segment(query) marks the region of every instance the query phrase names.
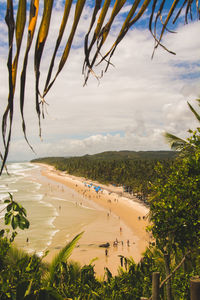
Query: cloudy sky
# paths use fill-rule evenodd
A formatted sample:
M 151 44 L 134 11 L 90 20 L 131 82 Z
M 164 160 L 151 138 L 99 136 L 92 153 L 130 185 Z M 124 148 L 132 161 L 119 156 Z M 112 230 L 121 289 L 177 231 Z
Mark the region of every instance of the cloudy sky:
M 151 59 L 154 43 L 153 39 L 148 30 L 141 25 L 131 30 L 119 46 L 112 60 L 112 64 L 99 83 L 92 75 L 89 80 L 87 86 L 83 87 L 84 78 L 81 73 L 84 56 L 82 44 L 84 33 L 87 31 L 92 8 L 86 7 L 83 18 L 78 27 L 78 33 L 68 61 L 46 98 L 47 103 L 45 117 L 42 121 L 42 141 L 38 135 L 38 125 L 35 107 L 33 53 L 30 55 L 28 71 L 26 93 L 25 116 L 27 123 L 27 136 L 36 153 L 32 152 L 24 140 L 21 125 L 19 110 L 19 83 L 16 88 L 14 125 L 10 150 L 9 160 L 27 160 L 43 156 L 67 156 L 91 154 L 109 150 L 170 150 L 162 135 L 163 131 L 167 131 L 182 137 L 186 137 L 188 128 L 194 129 L 197 124 L 187 106 L 187 101 L 196 106 L 194 99 L 200 96 L 200 41 L 199 37 L 200 27 L 200 22 L 194 22 L 185 26 L 178 24 L 177 33 L 167 33 L 164 38 L 165 45 L 177 55 L 172 55 L 160 48 L 156 52 L 153 60 Z M 0 95 L 1 102 L 0 111 L 1 117 L 6 105 L 8 90 L 6 65 L 7 45 L 7 29 L 2 18 L 1 12 L 0 25 L 0 80 L 1 84 Z M 46 46 L 41 67 L 41 89 L 42 89 L 48 66 L 52 53 L 53 45 L 61 16 L 61 10 L 59 4 L 52 17 L 52 25 L 49 40 Z M 120 21 L 120 16 L 117 21 L 113 35 L 118 28 Z M 95 71 L 100 73 L 102 66 Z M 110 36 L 110 44 L 114 37 Z

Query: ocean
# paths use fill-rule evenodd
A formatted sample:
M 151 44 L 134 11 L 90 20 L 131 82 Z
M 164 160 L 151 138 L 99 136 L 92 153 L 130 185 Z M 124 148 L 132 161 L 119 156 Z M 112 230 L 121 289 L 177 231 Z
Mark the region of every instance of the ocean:
M 61 213 L 60 211 L 61 207 L 65 208 L 66 213 L 65 231 L 66 241 L 71 240 L 77 232 L 81 232 L 85 225 L 93 222 L 99 214 L 103 213 L 100 209 L 86 202 L 86 200 L 82 198 L 82 196 L 69 188 L 58 183 L 53 182 L 40 175 L 40 167 L 34 164 L 27 162 L 8 163 L 7 166 L 9 175 L 4 172 L 0 178 L 0 212 L 0 223 L 1 227 L 6 228 L 2 221 L 6 210 L 2 211 L 5 206 L 3 203 L 5 199 L 9 198 L 9 192 L 13 195 L 14 200 L 18 202 L 24 206 L 27 212 L 27 217 L 30 222 L 30 227 L 26 231 L 18 230 L 18 234 L 14 242 L 21 248 L 30 253 L 35 253 L 40 256 L 48 249 L 54 236 L 58 231 L 54 223 L 57 216 Z M 81 203 L 82 205 L 77 207 L 77 203 Z

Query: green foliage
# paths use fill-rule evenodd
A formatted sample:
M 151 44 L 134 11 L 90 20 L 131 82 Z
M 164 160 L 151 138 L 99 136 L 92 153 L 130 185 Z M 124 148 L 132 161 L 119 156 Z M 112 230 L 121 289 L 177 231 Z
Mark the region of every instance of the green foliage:
M 191 151 L 193 148 L 198 147 L 200 146 L 200 139 L 199 135 L 200 131 L 200 127 L 199 129 L 198 127 L 196 131 L 191 131 L 193 130 L 189 129 L 188 132 L 193 135 L 189 138 L 185 140 L 178 137 L 174 135 L 167 132 L 164 133 L 164 136 L 168 143 L 170 144 L 172 150 L 173 149 L 178 150 L 182 150 L 185 152 L 186 149 Z M 188 101 L 187 103 L 190 110 L 193 114 L 193 115 L 199 123 L 200 121 L 200 115 Z M 197 102 L 199 107 L 200 107 L 200 99 L 196 99 Z
M 165 257 L 165 267 L 167 275 L 178 263 L 179 269 L 168 283 L 168 289 L 171 286 L 174 291 L 174 299 L 189 299 L 189 278 L 195 274 L 199 274 L 199 262 L 193 255 L 199 252 L 200 232 L 200 128 L 195 131 L 190 130 L 190 137 L 182 148 L 181 152 L 179 156 L 170 167 L 167 173 L 163 165 L 159 164 L 156 169 L 157 175 L 157 179 L 152 185 L 152 196 L 150 202 L 150 218 L 151 224 L 148 229 L 152 233 L 158 247 Z M 184 266 L 182 267 L 180 261 L 185 257 Z M 192 253 L 190 258 L 184 254 Z
M 3 202 L 8 205 L 5 207 L 6 211 L 4 218 L 5 222 L 5 225 L 11 225 L 12 229 L 15 230 L 19 227 L 20 230 L 28 229 L 30 224 L 29 223 L 28 219 L 25 217 L 27 216 L 25 208 L 20 205 L 20 204 L 13 200 L 13 197 L 11 193 L 9 193 L 9 199 L 7 199 Z M 14 231 L 10 239 L 11 243 L 13 241 L 15 236 L 16 236 L 16 232 Z M 1 230 L 1 235 L 3 236 L 5 232 L 4 230 Z
M 200 156 L 200 149 L 197 148 L 194 152 L 189 154 L 186 152 L 185 156 L 178 159 L 176 161 L 170 168 L 170 174 L 166 175 L 164 167 L 160 165 L 157 168 L 158 178 L 156 183 L 152 185 L 153 192 L 153 196 L 150 202 L 150 220 L 153 222 L 150 228 L 159 248 L 168 251 L 170 249 L 178 247 L 183 250 L 186 249 L 195 248 L 199 245 L 200 237 Z
M 51 263 L 49 271 L 49 276 L 47 277 L 47 281 L 49 286 L 54 286 L 55 283 L 56 285 L 57 279 L 57 274 L 59 273 L 58 271 L 62 269 L 64 267 L 63 263 L 65 263 L 71 254 L 78 241 L 81 237 L 83 234 L 83 232 L 79 234 L 70 242 L 62 249 L 60 251 L 54 258 Z

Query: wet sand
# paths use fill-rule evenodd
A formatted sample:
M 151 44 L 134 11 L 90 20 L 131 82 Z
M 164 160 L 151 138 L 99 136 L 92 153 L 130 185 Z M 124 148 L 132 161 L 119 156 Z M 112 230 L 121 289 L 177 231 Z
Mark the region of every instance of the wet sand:
M 133 258 L 135 262 L 139 262 L 141 256 L 149 242 L 149 235 L 145 229 L 149 222 L 143 217 L 147 216 L 149 210 L 134 197 L 128 198 L 128 194 L 123 192 L 122 188 L 109 185 L 103 185 L 93 181 L 92 183 L 101 187 L 103 191 L 96 192 L 93 187 L 87 187 L 92 182 L 85 179 L 67 174 L 56 170 L 51 166 L 41 164 L 37 164 L 41 167 L 40 172 L 41 178 L 47 182 L 50 190 L 58 196 L 58 200 L 51 203 L 58 208 L 59 213 L 54 222 L 55 228 L 59 230 L 53 238 L 50 246 L 48 247 L 49 253 L 45 259 L 46 261 L 50 262 L 55 254 L 70 240 L 68 234 L 70 228 L 66 228 L 66 203 L 59 201 L 59 194 L 65 195 L 65 191 L 63 187 L 68 187 L 74 194 L 74 200 L 78 210 L 85 206 L 90 207 L 97 210 L 95 218 L 86 224 L 82 224 L 80 219 L 80 228 L 72 229 L 73 233 L 77 234 L 84 230 L 84 233 L 79 241 L 70 258 L 81 263 L 81 265 L 90 263 L 91 260 L 97 257 L 98 259 L 94 261 L 96 275 L 101 278 L 104 273 L 105 267 L 109 268 L 113 275 L 117 274 L 118 267 L 120 266 L 120 255 Z M 107 254 L 104 247 L 99 247 L 99 244 L 110 243 Z

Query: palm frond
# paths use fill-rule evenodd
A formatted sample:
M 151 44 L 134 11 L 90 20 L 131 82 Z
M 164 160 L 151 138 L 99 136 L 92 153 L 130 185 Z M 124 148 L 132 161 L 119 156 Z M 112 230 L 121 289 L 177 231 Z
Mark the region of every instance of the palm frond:
M 48 34 L 50 25 L 51 16 L 52 14 L 53 0 L 44 0 L 44 5 L 43 14 L 38 34 L 35 49 L 34 61 L 35 75 L 35 79 L 36 105 L 36 109 L 38 117 L 39 123 L 39 135 L 41 138 L 41 133 L 40 114 L 41 116 L 40 104 L 42 104 L 42 109 L 43 107 L 44 102 L 39 90 L 40 67 L 40 64 L 44 48 Z M 41 101 L 38 101 L 40 97 Z
M 64 32 L 68 19 L 70 12 L 73 0 L 66 0 L 65 2 L 65 6 L 62 21 L 60 27 L 59 34 L 56 43 L 53 55 L 51 61 L 49 69 L 47 76 L 47 77 L 44 90 L 43 92 L 43 96 L 45 96 L 46 95 L 48 86 L 51 79 L 52 72 L 53 70 L 55 60 L 57 52 L 61 42 Z
M 20 249 L 13 245 L 12 246 L 11 248 L 10 246 L 7 257 L 7 262 L 11 264 L 11 265 L 17 263 L 15 262 L 19 261 L 23 259 L 27 261 L 25 262 L 28 262 L 31 256 L 32 255 L 30 255 L 26 252 L 24 250 Z
M 174 135 L 167 132 L 166 133 L 165 131 L 164 136 L 166 140 L 170 145 L 171 149 L 178 150 L 184 149 L 183 148 L 187 143 L 188 142 Z
M 70 242 L 62 249 L 61 249 L 59 253 L 55 256 L 50 265 L 49 274 L 49 275 L 46 279 L 49 284 L 51 285 L 53 284 L 56 272 L 56 270 L 60 263 L 65 262 L 66 262 L 69 257 L 71 254 L 79 239 L 82 237 L 83 233 L 82 231 L 80 234 L 79 234 Z
M 20 81 L 20 108 L 22 120 L 22 128 L 24 135 L 25 139 L 32 150 L 33 150 L 32 146 L 29 144 L 26 133 L 26 128 L 24 116 L 24 103 L 25 93 L 26 73 L 28 61 L 28 57 L 31 46 L 33 39 L 38 16 L 39 6 L 39 0 L 31 0 L 30 6 L 29 21 L 28 29 L 27 42 L 23 64 Z
M 12 127 L 13 115 L 13 109 L 14 93 L 12 75 L 12 68 L 13 46 L 14 32 L 15 24 L 13 8 L 13 4 L 12 0 L 7 0 L 7 9 L 5 19 L 8 29 L 8 43 L 9 47 L 7 65 L 8 69 L 9 81 L 9 86 L 8 103 L 2 119 L 2 134 L 3 142 L 5 150 L 4 151 L 1 169 L 0 174 L 2 173 L 8 154 L 11 136 Z M 9 116 L 9 124 L 8 135 L 6 138 L 6 135 L 8 118 Z
M 76 4 L 75 14 L 74 17 L 74 21 L 72 25 L 71 31 L 65 47 L 61 57 L 57 72 L 53 80 L 48 85 L 48 81 L 46 82 L 46 86 L 47 85 L 43 95 L 42 98 L 43 99 L 50 89 L 54 83 L 57 77 L 63 68 L 68 58 L 71 48 L 72 44 L 76 31 L 81 15 L 85 4 L 86 0 L 78 0 Z M 52 71 L 50 68 L 49 72 L 50 75 Z
M 199 106 L 200 106 L 200 99 L 199 98 L 195 100 L 197 101 Z
M 188 101 L 187 103 L 190 109 L 198 121 L 200 122 L 200 114 L 197 113 L 197 112 Z M 199 103 L 199 105 L 200 105 L 200 104 Z

